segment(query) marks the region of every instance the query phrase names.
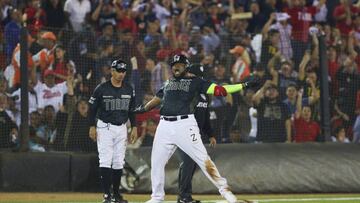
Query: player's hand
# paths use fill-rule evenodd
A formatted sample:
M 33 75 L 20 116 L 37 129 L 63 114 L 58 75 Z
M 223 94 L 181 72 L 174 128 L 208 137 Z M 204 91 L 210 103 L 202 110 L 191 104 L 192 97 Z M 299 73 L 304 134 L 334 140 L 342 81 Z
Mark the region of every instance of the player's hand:
M 133 112 L 139 114 L 147 112 L 145 108 L 145 105 L 143 104 L 141 105 L 140 105 L 133 110 Z
M 250 80 L 243 83 L 245 89 L 251 88 L 255 88 L 260 87 L 261 83 L 260 79 L 257 77 L 253 77 L 255 78 L 251 78 Z
M 216 139 L 214 137 L 210 137 L 209 139 L 210 143 L 209 146 L 215 148 L 215 147 L 217 143 Z
M 96 127 L 95 126 L 91 126 L 89 132 L 89 136 L 95 143 L 97 139 Z
M 138 138 L 137 129 L 137 127 L 133 127 L 131 131 L 130 138 L 130 143 L 133 144 L 135 143 Z

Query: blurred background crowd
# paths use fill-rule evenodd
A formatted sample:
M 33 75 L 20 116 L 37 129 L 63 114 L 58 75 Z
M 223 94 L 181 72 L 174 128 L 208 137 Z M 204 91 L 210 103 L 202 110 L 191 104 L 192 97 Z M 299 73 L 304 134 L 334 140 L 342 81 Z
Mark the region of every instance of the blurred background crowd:
M 185 54 L 191 62 L 203 65 L 205 71 L 204 78 L 220 84 L 227 84 L 243 82 L 252 77 L 259 77 L 263 83 L 262 87 L 223 97 L 212 97 L 209 105 L 211 122 L 218 143 L 242 142 L 246 143 L 287 142 L 323 142 L 320 121 L 320 97 L 319 34 L 325 38 L 329 79 L 332 142 L 359 142 L 360 136 L 360 1 L 354 0 L 180 0 L 0 0 L 0 140 L 0 149 L 18 147 L 18 132 L 20 121 L 20 28 L 25 24 L 29 32 L 27 39 L 28 48 L 27 59 L 29 75 L 30 151 L 68 150 L 73 151 L 96 151 L 96 145 L 88 137 L 89 127 L 87 119 L 88 99 L 96 85 L 111 78 L 111 61 L 120 58 L 126 60 L 131 68 L 127 73 L 126 80 L 134 86 L 136 93 L 136 103 L 141 104 L 149 100 L 172 74 L 167 60 L 174 54 Z M 155 110 L 137 117 L 141 139 L 131 147 L 151 146 L 159 118 L 159 111 Z

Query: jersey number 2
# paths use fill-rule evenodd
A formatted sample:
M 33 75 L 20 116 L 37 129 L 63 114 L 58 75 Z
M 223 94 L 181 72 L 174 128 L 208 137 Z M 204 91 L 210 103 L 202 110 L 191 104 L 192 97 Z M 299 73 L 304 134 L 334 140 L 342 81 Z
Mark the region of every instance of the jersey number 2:
M 192 140 L 193 142 L 197 141 L 196 135 L 195 134 L 191 134 Z

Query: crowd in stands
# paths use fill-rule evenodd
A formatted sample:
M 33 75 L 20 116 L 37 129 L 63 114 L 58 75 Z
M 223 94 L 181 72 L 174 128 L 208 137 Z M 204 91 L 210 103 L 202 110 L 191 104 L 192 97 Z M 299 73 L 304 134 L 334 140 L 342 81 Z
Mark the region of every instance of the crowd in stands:
M 0 0 L 0 124 L 0 148 L 18 147 L 21 112 L 20 105 L 20 36 L 21 28 L 24 24 L 28 31 L 27 42 L 28 50 L 27 54 L 30 126 L 29 147 L 31 151 L 67 150 L 74 151 L 96 151 L 96 144 L 88 138 L 89 126 L 87 121 L 88 99 L 95 87 L 111 77 L 111 61 L 120 58 L 126 60 L 131 68 L 127 73 L 126 80 L 134 86 L 136 93 L 136 104 L 142 104 L 149 100 L 172 74 L 167 60 L 174 54 L 184 54 L 194 63 L 203 64 L 206 79 L 220 84 L 239 83 L 253 77 L 261 79 L 263 85 L 257 89 L 251 89 L 224 97 L 212 97 L 210 103 L 210 118 L 219 143 L 244 142 L 250 143 L 285 142 L 303 142 L 326 141 L 321 129 L 320 80 L 321 73 L 320 62 L 319 35 L 323 36 L 326 46 L 329 81 L 332 138 L 334 142 L 360 142 L 360 1 L 355 0 L 64 0 Z M 151 146 L 159 116 L 159 109 L 137 116 L 140 138 L 136 146 Z

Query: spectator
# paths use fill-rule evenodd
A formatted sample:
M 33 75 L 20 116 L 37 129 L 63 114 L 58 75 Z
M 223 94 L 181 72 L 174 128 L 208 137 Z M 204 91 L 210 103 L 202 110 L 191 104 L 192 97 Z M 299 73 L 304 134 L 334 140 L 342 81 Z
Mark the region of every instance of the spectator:
M 1 25 L 2 25 L 1 27 L 5 26 L 11 19 L 11 11 L 13 7 L 11 5 L 11 0 L 4 0 L 0 1 L 0 15 Z
M 114 25 L 113 25 L 110 23 L 104 23 L 101 28 L 102 28 L 102 35 L 97 38 L 97 44 L 96 42 L 97 47 L 103 47 L 107 40 L 108 41 L 112 41 L 113 45 L 116 45 L 117 43 L 116 36 L 115 38 L 114 31 Z
M 204 49 L 204 54 L 207 55 L 211 54 L 215 54 L 215 50 L 219 47 L 220 41 L 220 40 L 219 36 L 215 33 L 213 29 L 207 26 L 204 26 L 203 29 L 203 34 L 201 39 L 201 43 Z
M 346 143 L 350 143 L 350 141 L 346 136 L 346 128 L 342 126 L 340 126 L 336 128 L 334 132 L 334 136 L 332 136 L 332 140 L 333 142 Z
M 47 151 L 45 149 L 46 141 L 43 139 L 42 138 L 43 133 L 44 133 L 42 128 L 41 127 L 41 114 L 37 111 L 33 111 L 35 112 L 30 113 L 30 117 L 29 136 L 29 150 L 35 152 L 43 152 Z
M 51 66 L 50 65 L 54 62 L 54 50 L 56 46 L 56 43 L 57 39 L 54 33 L 50 32 L 45 32 L 41 34 L 41 39 L 40 43 L 44 48 L 36 54 L 33 57 L 34 62 L 39 65 L 42 73 L 47 69 Z
M 258 120 L 258 128 L 257 132 L 256 141 L 263 142 L 291 142 L 291 126 L 290 113 L 287 107 L 284 103 L 279 100 L 279 93 L 276 86 L 267 81 L 261 89 L 257 91 L 253 98 L 254 105 L 257 110 Z
M 13 9 L 10 11 L 11 21 L 5 25 L 4 33 L 5 37 L 6 46 L 5 51 L 7 61 L 7 65 L 9 63 L 14 49 L 19 42 L 20 38 L 20 31 L 22 19 L 21 18 L 22 12 L 16 9 Z
M 339 29 L 342 36 L 348 36 L 350 32 L 353 28 L 353 18 L 354 20 L 356 16 L 359 15 L 360 10 L 356 7 L 352 5 L 352 1 L 350 0 L 340 0 L 341 4 L 336 7 L 333 14 L 336 20 L 336 27 Z
M 0 122 L 2 127 L 0 129 L 0 149 L 9 148 L 13 146 L 18 136 L 18 134 L 17 125 L 12 120 L 6 111 L 7 105 L 7 97 L 4 93 L 0 93 Z
M 29 109 L 29 113 L 31 113 L 38 110 L 38 104 L 37 97 L 36 93 L 34 89 L 34 85 L 35 85 L 32 79 L 30 79 L 28 83 L 28 91 Z M 15 102 L 16 109 L 20 112 L 21 112 L 21 88 L 18 88 L 17 90 L 12 93 L 12 95 L 11 95 Z
M 109 0 L 99 0 L 96 8 L 93 12 L 91 16 L 92 20 L 97 23 L 97 29 L 101 28 L 103 29 L 105 24 L 110 24 L 108 25 L 116 26 L 119 19 L 120 21 L 122 13 L 122 12 L 120 7 L 118 3 L 119 2 L 118 0 L 113 3 Z
M 314 17 L 316 23 L 317 22 L 322 23 L 327 22 L 328 9 L 326 4 L 327 0 L 314 0 L 313 2 L 313 6 L 316 7 L 318 7 L 317 11 Z M 320 4 L 322 6 L 317 6 Z
M 303 105 L 303 99 L 302 97 L 303 93 L 303 89 L 301 89 L 298 94 L 294 123 L 295 132 L 294 141 L 297 142 L 310 142 L 317 141 L 318 137 L 320 134 L 320 128 L 319 124 L 311 119 L 311 110 L 310 106 Z
M 233 81 L 235 83 L 241 82 L 247 77 L 250 75 L 250 59 L 247 51 L 241 46 L 236 46 L 228 52 L 232 53 L 236 58 L 235 64 L 232 67 L 232 71 L 231 69 Z
M 151 73 L 151 82 L 152 92 L 155 94 L 164 84 L 164 82 L 168 80 L 170 75 L 169 66 L 167 62 L 170 54 L 169 52 L 163 49 L 161 50 L 160 50 L 156 53 L 158 62 L 157 63 Z
M 292 26 L 288 23 L 288 19 L 291 17 L 286 13 L 276 13 L 274 18 L 274 14 L 271 15 L 269 21 L 265 24 L 264 29 L 271 29 L 278 30 L 280 34 L 279 48 L 280 48 L 281 55 L 285 57 L 288 60 L 292 59 L 293 53 L 293 51 L 291 46 L 291 42 Z M 277 22 L 275 24 L 271 25 L 275 18 Z
M 251 33 L 260 33 L 264 26 L 266 22 L 266 16 L 261 12 L 259 3 L 257 0 L 253 0 L 250 4 L 250 9 L 249 9 L 252 14 L 252 18 L 249 21 L 249 25 L 247 29 L 248 32 Z
M 71 59 L 75 64 L 77 68 L 77 72 L 84 78 L 88 78 L 87 77 L 91 78 L 91 81 L 95 80 L 95 63 L 99 56 L 96 52 L 97 51 L 96 46 L 96 39 L 92 31 L 90 30 L 85 30 L 87 31 L 83 31 L 70 40 L 68 54 L 69 52 L 69 59 Z
M 275 71 L 271 73 L 278 79 L 278 80 L 277 84 L 280 95 L 280 99 L 283 100 L 285 99 L 286 95 L 286 90 L 289 85 L 297 85 L 297 81 L 298 77 L 297 72 L 293 70 L 293 66 L 292 62 L 285 59 L 281 59 L 280 64 L 280 69 L 278 72 L 278 73 Z M 274 65 L 270 62 L 269 61 L 269 66 L 273 66 Z M 275 69 L 274 67 L 270 67 L 270 69 Z M 274 56 L 277 57 L 278 55 Z
M 309 31 L 310 25 L 314 15 L 316 14 L 317 8 L 321 8 L 324 3 L 322 0 L 316 7 L 309 6 L 311 7 L 306 7 L 306 0 L 297 0 L 295 1 L 291 0 L 287 0 L 289 7 L 286 11 L 290 16 L 290 21 L 293 28 L 292 33 L 292 45 L 294 56 L 295 68 L 299 65 L 304 53 L 308 46 L 309 36 Z
M 54 62 L 51 67 L 54 72 L 55 80 L 55 82 L 56 84 L 61 83 L 65 81 L 69 75 L 74 75 L 76 71 L 74 62 L 68 59 L 66 52 L 62 46 L 57 46 L 55 49 L 55 58 Z
M 97 78 L 97 83 L 107 81 L 111 76 L 111 63 L 113 59 L 114 46 L 111 41 L 106 41 L 99 51 L 99 58 L 97 62 L 96 63 L 96 72 L 95 74 Z
M 10 81 L 9 80 L 10 87 L 15 89 L 19 87 L 20 83 L 20 50 L 21 52 L 20 42 L 15 48 L 12 55 L 11 64 L 14 70 L 14 74 Z M 27 64 L 29 72 L 35 71 L 35 64 L 33 58 L 33 57 L 29 51 L 28 50 L 27 57 Z M 34 41 L 34 39 L 29 35 L 28 35 L 27 40 L 27 45 L 29 48 Z
M 261 54 L 260 61 L 263 66 L 266 67 L 269 62 L 270 59 L 274 57 L 279 50 L 280 34 L 281 33 L 277 30 L 272 30 L 268 31 L 265 29 L 263 29 L 262 36 L 263 34 L 261 50 Z
M 55 109 L 52 105 L 48 105 L 44 107 L 41 120 L 42 120 L 41 124 L 36 132 L 36 137 L 41 144 L 45 147 L 45 150 L 52 149 L 52 145 L 53 145 L 56 138 L 56 131 L 55 118 L 56 112 L 55 114 Z
M 336 77 L 339 85 L 339 89 L 338 96 L 336 100 L 337 109 L 340 111 L 338 113 L 346 120 L 345 127 L 347 128 L 351 126 L 355 120 L 355 116 L 357 91 L 360 89 L 360 76 L 357 70 L 357 65 L 351 57 L 348 57 L 343 63 L 343 65 L 337 73 Z
M 58 0 L 49 0 L 47 1 L 43 1 L 43 7 L 42 7 L 45 12 L 47 21 L 46 20 L 47 24 L 46 23 L 47 29 L 48 29 L 56 34 L 58 34 L 60 30 L 64 28 L 66 20 L 65 15 L 63 8 L 63 4 L 62 1 Z
M 91 5 L 89 0 L 66 0 L 64 7 L 65 16 L 66 16 L 68 22 L 68 26 L 75 32 L 79 32 L 83 30 L 86 23 L 87 23 L 91 9 Z
M 31 34 L 31 35 L 36 36 L 36 35 L 42 28 L 44 26 L 47 24 L 46 19 L 47 21 L 47 17 L 45 12 L 41 7 L 41 1 L 39 0 L 30 0 L 26 8 L 25 9 L 24 13 L 26 16 L 26 22 Z
M 52 106 L 54 109 L 55 113 L 58 112 L 59 108 L 63 105 L 63 95 L 67 93 L 68 89 L 66 82 L 64 82 L 57 84 L 55 82 L 55 78 L 54 73 L 52 70 L 48 69 L 46 70 L 45 70 L 43 75 L 44 79 L 44 83 L 43 83 L 39 81 L 35 81 L 35 85 L 34 89 L 36 93 L 38 101 L 39 107 L 40 109 L 44 109 L 47 106 Z

